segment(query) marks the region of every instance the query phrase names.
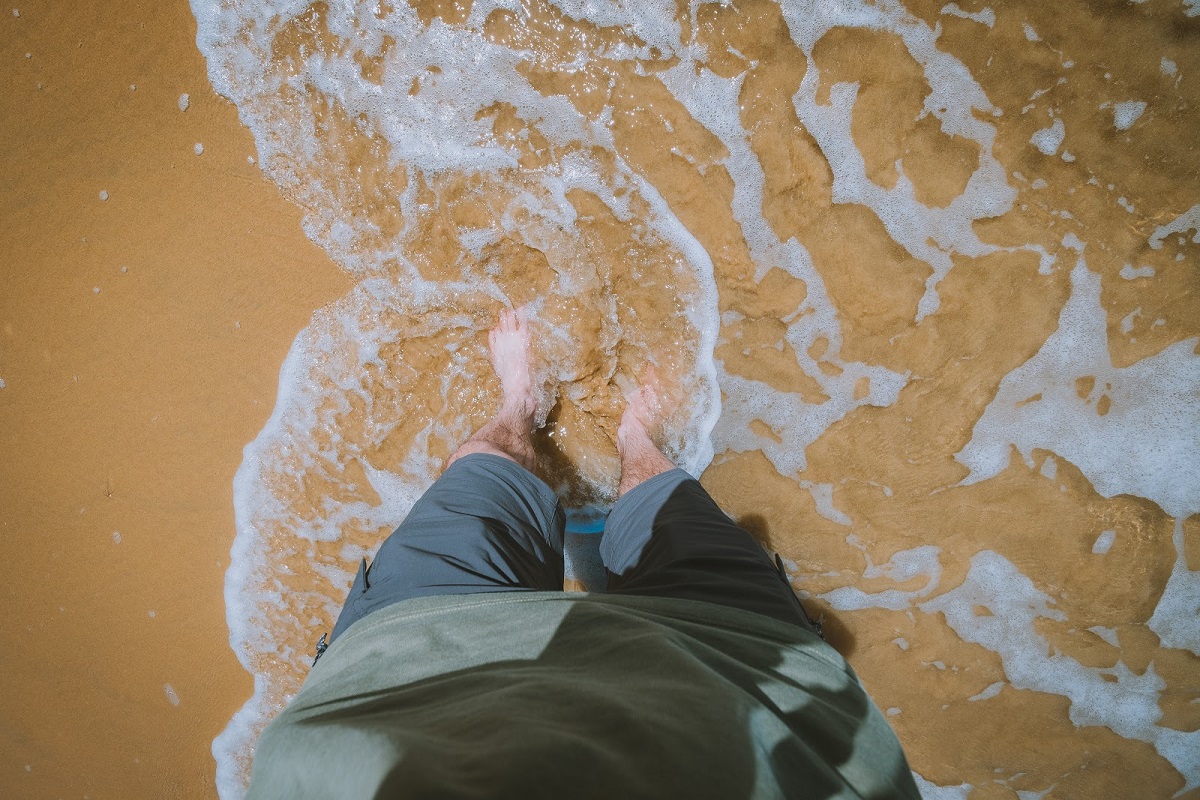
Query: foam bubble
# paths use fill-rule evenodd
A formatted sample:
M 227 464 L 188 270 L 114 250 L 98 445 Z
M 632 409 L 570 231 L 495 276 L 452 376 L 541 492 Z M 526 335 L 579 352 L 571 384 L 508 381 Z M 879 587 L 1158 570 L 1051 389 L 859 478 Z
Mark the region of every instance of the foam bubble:
M 821 595 L 836 610 L 849 611 L 877 608 L 899 611 L 913 607 L 916 601 L 931 594 L 937 587 L 943 571 L 938 556 L 942 549 L 930 544 L 908 550 L 896 552 L 885 565 L 875 565 L 864 547 L 863 552 L 868 565 L 863 574 L 865 578 L 887 577 L 899 584 L 918 576 L 925 576 L 927 580 L 924 586 L 915 590 L 888 589 L 880 592 L 868 593 L 854 586 L 843 586 Z
M 1196 339 L 1178 342 L 1157 354 L 1124 368 L 1113 367 L 1108 351 L 1106 322 L 1100 299 L 1101 277 L 1088 269 L 1081 253 L 1071 274 L 1072 292 L 1060 315 L 1058 330 L 1048 338 L 1036 355 L 1003 379 L 996 395 L 974 427 L 971 440 L 955 457 L 971 470 L 964 483 L 974 483 L 996 475 L 1007 465 L 1012 445 L 1029 459 L 1034 448 L 1049 450 L 1080 468 L 1101 495 L 1131 494 L 1152 499 L 1174 517 L 1200 512 L 1200 463 L 1191 455 L 1200 451 L 1200 359 L 1195 355 Z M 1093 399 L 1080 398 L 1075 389 L 1075 378 L 1092 375 L 1111 399 L 1111 410 L 1102 416 L 1092 407 Z M 1020 400 L 1041 393 L 1041 402 L 1021 406 Z M 1132 328 L 1132 320 L 1121 324 L 1126 333 Z
M 187 111 L 190 103 L 190 97 L 188 93 L 182 93 L 178 99 L 178 107 L 181 112 Z
M 1136 318 L 1142 314 L 1141 306 L 1135 308 L 1121 320 L 1119 327 L 1121 333 L 1128 335 L 1132 330 L 1134 326 Z
M 998 695 L 1005 685 L 1008 685 L 1003 681 L 998 681 L 991 684 L 982 691 L 968 698 L 969 701 L 977 701 L 990 699 Z
M 1149 237 L 1148 244 L 1153 250 L 1160 250 L 1166 238 L 1174 233 L 1185 234 L 1189 231 L 1196 231 L 1191 238 L 1192 243 L 1200 244 L 1200 204 L 1196 204 L 1172 221 L 1156 228 L 1153 234 Z
M 941 8 L 941 14 L 946 14 L 974 21 L 985 25 L 989 28 L 993 28 L 996 20 L 995 12 L 990 7 L 986 7 L 976 12 L 968 12 L 961 8 L 955 3 L 950 3 Z
M 1037 131 L 1031 136 L 1030 141 L 1038 151 L 1047 156 L 1053 155 L 1057 152 L 1065 137 L 1065 127 L 1061 119 L 1055 118 L 1050 126 Z
M 965 784 L 940 786 L 925 779 L 914 771 L 913 776 L 919 791 L 920 797 L 924 800 L 967 800 L 973 789 L 970 784 Z
M 1198 782 L 1197 755 L 1200 732 L 1184 732 L 1156 725 L 1162 714 L 1157 698 L 1167 685 L 1150 664 L 1140 676 L 1121 662 L 1110 668 L 1088 668 L 1069 656 L 1058 653 L 1036 630 L 1035 619 L 1065 620 L 1065 615 L 1053 606 L 1055 602 L 1000 554 L 985 550 L 972 557 L 967 577 L 960 586 L 920 605 L 921 612 L 944 614 L 947 623 L 965 641 L 983 646 L 1001 657 L 1007 681 L 1014 687 L 1062 695 L 1070 701 L 1069 717 L 1076 726 L 1104 725 L 1122 737 L 1149 742 L 1188 779 L 1185 792 Z M 984 607 L 992 613 L 981 617 L 973 609 Z
M 1114 125 L 1116 129 L 1121 131 L 1128 130 L 1143 114 L 1147 106 L 1146 102 L 1140 101 L 1126 101 L 1115 103 L 1113 107 Z
M 1163 646 L 1188 650 L 1200 656 L 1200 572 L 1189 570 L 1185 554 L 1185 539 L 1182 519 L 1176 518 L 1173 536 L 1173 542 L 1177 555 L 1170 577 L 1153 615 L 1146 625 L 1159 636 Z

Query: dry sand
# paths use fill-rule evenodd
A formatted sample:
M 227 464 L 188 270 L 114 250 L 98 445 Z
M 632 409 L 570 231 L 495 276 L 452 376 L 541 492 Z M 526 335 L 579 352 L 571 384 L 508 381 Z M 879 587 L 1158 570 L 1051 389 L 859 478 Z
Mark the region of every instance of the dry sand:
M 194 43 L 195 23 L 185 2 L 141 3 L 21 3 L 19 19 L 4 13 L 0 53 L 7 77 L 0 98 L 3 174 L 3 286 L 0 296 L 0 445 L 0 541 L 6 573 L 0 751 L 0 797 L 214 797 L 211 741 L 250 692 L 251 681 L 228 648 L 222 587 L 233 530 L 231 483 L 243 449 L 271 414 L 282 356 L 313 310 L 345 292 L 350 282 L 299 230 L 300 213 L 247 160 L 254 147 L 231 105 L 213 94 Z M 191 97 L 186 113 L 177 104 L 183 92 Z
M 353 282 L 300 232 L 301 213 L 247 159 L 254 146 L 231 105 L 213 94 L 194 43 L 195 24 L 184 2 L 124 4 L 119 15 L 92 1 L 69 8 L 22 2 L 19 17 L 4 17 L 0 56 L 12 76 L 2 91 L 4 284 L 0 300 L 0 520 L 10 596 L 4 630 L 0 796 L 212 797 L 211 741 L 250 693 L 251 683 L 228 649 L 222 584 L 233 534 L 231 483 L 242 452 L 270 415 L 282 357 L 312 312 L 348 292 Z M 860 406 L 809 447 L 803 474 L 782 476 L 760 451 L 719 454 L 703 481 L 724 506 L 767 544 L 795 560 L 813 596 L 851 585 L 868 592 L 920 592 L 931 579 L 862 573 L 900 553 L 932 542 L 942 547 L 937 595 L 961 585 L 979 552 L 997 552 L 1055 600 L 1063 619 L 1038 618 L 1037 631 L 1054 649 L 1091 668 L 1153 669 L 1165 682 L 1160 725 L 1187 732 L 1198 728 L 1195 655 L 1163 645 L 1147 625 L 1175 562 L 1172 519 L 1153 502 L 1130 495 L 1103 498 L 1077 467 L 1043 449 L 977 485 L 956 486 L 968 471 L 955 459 L 1004 376 L 1032 357 L 1055 330 L 1070 293 L 1074 252 L 1061 244 L 1067 232 L 1087 233 L 1089 268 L 1101 275 L 1112 363 L 1125 367 L 1197 334 L 1197 247 L 1171 239 L 1160 251 L 1145 245 L 1154 229 L 1200 201 L 1195 165 L 1200 54 L 1195 24 L 1168 3 L 1108 6 L 1095 15 L 1082 3 L 1001 9 L 994 27 L 940 12 L 942 3 L 913 2 L 910 11 L 945 28 L 938 45 L 964 62 L 998 108 L 996 153 L 1020 194 L 1012 212 L 975 226 L 982 240 L 1003 244 L 1040 243 L 1060 258 L 1046 275 L 1030 251 L 963 257 L 940 285 L 941 311 L 914 325 L 929 268 L 900 249 L 864 205 L 832 204 L 828 165 L 790 106 L 807 65 L 767 3 L 747 3 L 744 19 L 708 8 L 701 34 L 734 45 L 709 68 L 730 78 L 748 72 L 741 122 L 767 172 L 762 213 L 782 240 L 794 235 L 808 248 L 842 323 L 841 358 L 879 364 L 914 377 L 892 406 Z M 940 614 L 878 608 L 838 612 L 815 600 L 830 616 L 831 641 L 848 657 L 896 728 L 915 770 L 938 785 L 973 784 L 972 800 L 1053 788 L 1049 797 L 1172 797 L 1184 777 L 1148 743 L 1071 722 L 1065 696 L 996 685 L 1009 678 L 997 653 L 958 637 Z M 717 351 L 726 371 L 820 402 L 821 388 L 798 365 L 783 323 L 805 299 L 805 284 L 775 269 L 760 280 L 732 214 L 721 145 L 650 79 L 630 72 L 609 86 L 620 155 L 652 181 L 712 257 L 722 311 L 734 311 Z M 912 60 L 891 34 L 839 31 L 816 47 L 824 95 L 835 81 L 861 81 L 852 134 L 877 185 L 894 186 L 899 157 L 923 204 L 944 205 L 961 192 L 979 157 L 973 144 L 919 118 L 927 87 Z M 1113 133 L 1111 112 L 1092 100 L 1113 93 L 1152 99 L 1149 130 Z M 1045 157 L 1029 145 L 1053 104 L 1071 132 L 1071 159 Z M 656 121 L 634 113 L 644 105 L 673 118 L 672 139 L 693 161 L 661 158 Z M 557 86 L 549 74 L 530 79 L 592 114 L 596 85 Z M 555 35 L 536 24 L 499 22 L 488 31 L 495 42 Z M 1026 116 L 1020 111 L 1066 68 L 1073 84 Z M 855 541 L 808 489 L 832 485 L 834 506 L 852 518 Z M 1103 417 L 1113 400 L 1082 374 L 1076 389 Z M 1184 526 L 1190 568 L 1200 568 L 1196 516 Z M 425 267 L 434 278 L 449 264 L 430 234 Z M 1154 281 L 1118 277 L 1129 260 L 1158 268 Z M 840 370 L 817 341 L 807 354 L 825 370 Z M 1110 556 L 1092 554 L 1104 530 L 1118 531 Z M 1159 70 L 1159 50 L 1170 51 L 1183 82 Z M 1139 210 L 1133 215 L 1115 203 L 1109 182 Z M 529 292 L 537 280 L 516 277 L 512 293 Z M 1116 645 L 1087 629 L 1097 626 L 1115 631 Z M 768 439 L 780 434 L 759 421 L 750 427 Z

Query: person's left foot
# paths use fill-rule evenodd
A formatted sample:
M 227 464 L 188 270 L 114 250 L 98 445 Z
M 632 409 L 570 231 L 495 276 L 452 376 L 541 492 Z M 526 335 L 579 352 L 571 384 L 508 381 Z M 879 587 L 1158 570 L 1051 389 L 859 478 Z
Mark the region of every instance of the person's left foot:
M 489 333 L 489 343 L 492 363 L 501 383 L 503 395 L 502 412 L 514 413 L 532 420 L 536 405 L 536 400 L 533 393 L 530 369 L 530 341 L 526 310 L 524 306 L 514 310 L 501 311 L 499 322 Z

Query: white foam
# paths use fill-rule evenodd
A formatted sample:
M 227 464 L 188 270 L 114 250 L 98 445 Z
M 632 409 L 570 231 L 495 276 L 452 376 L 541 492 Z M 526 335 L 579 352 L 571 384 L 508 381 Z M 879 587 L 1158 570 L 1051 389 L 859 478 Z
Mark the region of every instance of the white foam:
M 1127 335 L 1132 331 L 1137 317 L 1141 315 L 1142 311 L 1140 307 L 1136 307 L 1123 318 L 1119 326 L 1120 332 Z
M 973 555 L 967 577 L 960 586 L 920 605 L 921 612 L 943 614 L 947 623 L 964 641 L 980 645 L 1000 656 L 1008 682 L 1015 688 L 1046 692 L 1066 697 L 1070 702 L 1069 717 L 1076 726 L 1103 725 L 1125 738 L 1149 742 L 1187 778 L 1187 791 L 1200 782 L 1200 732 L 1187 733 L 1156 725 L 1162 714 L 1157 698 L 1166 685 L 1150 664 L 1140 676 L 1119 661 L 1113 668 L 1089 668 L 1056 650 L 1036 631 L 1035 620 L 1040 617 L 1061 621 L 1066 618 L 1052 600 L 1002 556 L 989 550 Z M 981 606 L 992 613 L 983 617 L 974 611 Z
M 1055 479 L 1057 471 L 1057 461 L 1051 457 L 1047 457 L 1043 463 L 1040 472 L 1041 475 L 1052 481 Z
M 968 784 L 951 785 L 941 786 L 926 780 L 914 771 L 913 776 L 918 788 L 922 800 L 967 800 L 973 789 L 972 785 Z
M 1018 800 L 1043 800 L 1056 788 L 1054 784 L 1041 791 L 1023 790 L 1014 790 Z
M 1050 126 L 1037 131 L 1031 136 L 1030 141 L 1038 151 L 1047 156 L 1053 155 L 1057 152 L 1065 137 L 1065 127 L 1061 119 L 1055 118 Z
M 1071 274 L 1072 292 L 1060 315 L 1058 330 L 1049 337 L 1035 356 L 1002 379 L 998 392 L 974 427 L 971 440 L 955 457 L 971 470 L 965 485 L 988 479 L 1006 468 L 1012 445 L 1028 460 L 1035 448 L 1049 450 L 1078 467 L 1101 495 L 1131 494 L 1152 499 L 1172 516 L 1186 516 L 1200 510 L 1200 428 L 1200 359 L 1193 353 L 1197 339 L 1178 342 L 1128 367 L 1114 368 L 1109 355 L 1105 317 L 1100 300 L 1101 278 L 1088 269 L 1081 253 Z M 1112 408 L 1103 416 L 1075 392 L 1075 379 L 1092 375 L 1110 398 Z M 1040 392 L 1042 401 L 1021 406 L 1021 401 Z
M 1117 130 L 1128 130 L 1143 114 L 1147 106 L 1146 102 L 1140 101 L 1126 101 L 1115 103 L 1113 107 L 1114 119 L 1114 125 Z
M 1160 62 L 1160 70 L 1164 76 L 1175 76 L 1177 73 L 1177 66 L 1175 62 L 1169 58 L 1163 57 Z
M 367 403 L 368 441 L 386 439 L 392 423 L 362 384 L 364 372 L 378 369 L 389 331 L 372 322 L 393 311 L 432 330 L 474 331 L 478 320 L 437 311 L 438 297 L 478 294 L 504 302 L 503 292 L 485 277 L 473 286 L 432 286 L 422 281 L 403 248 L 420 210 L 416 185 L 449 170 L 496 181 L 514 189 L 499 226 L 507 234 L 543 251 L 560 278 L 555 291 L 580 294 L 594 289 L 566 193 L 577 187 L 596 194 L 623 222 L 633 219 L 628 197 L 635 192 L 650 205 L 646 234 L 667 243 L 698 283 L 686 314 L 701 343 L 692 380 L 696 402 L 674 433 L 679 463 L 697 476 L 717 449 L 762 450 L 784 476 L 804 470 L 804 448 L 860 404 L 891 405 L 909 377 L 877 366 L 841 360 L 841 324 L 807 252 L 797 240 L 780 241 L 762 215 L 763 175 L 739 122 L 737 81 L 722 80 L 701 67 L 694 32 L 684 35 L 673 6 L 598 0 L 563 0 L 557 4 L 568 16 L 624 27 L 646 44 L 612 46 L 603 58 L 648 59 L 654 47 L 679 63 L 657 76 L 695 119 L 720 139 L 730 154 L 723 162 L 734 182 L 733 211 L 759 272 L 777 264 L 805 283 L 809 294 L 785 333 L 803 369 L 830 399 L 812 404 L 762 383 L 727 374 L 712 358 L 718 335 L 716 291 L 710 257 L 653 186 L 621 159 L 613 140 L 610 112 L 586 119 L 565 98 L 534 91 L 521 70 L 526 63 L 561 73 L 586 67 L 588 56 L 559 64 L 552 53 L 506 49 L 487 40 L 479 31 L 493 10 L 522 10 L 516 0 L 474 2 L 466 24 L 424 23 L 403 3 L 380 21 L 368 4 L 330 4 L 325 22 L 338 47 L 311 51 L 293 75 L 272 69 L 273 36 L 308 5 L 284 0 L 191 0 L 213 88 L 233 100 L 255 137 L 261 168 L 306 207 L 305 232 L 362 281 L 347 298 L 319 313 L 295 341 L 282 369 L 273 417 L 246 451 L 234 485 L 237 531 L 225 588 L 231 647 L 254 678 L 254 695 L 213 743 L 220 795 L 239 798 L 256 732 L 285 704 L 310 659 L 315 622 L 335 614 L 364 548 L 344 541 L 344 529 L 384 530 L 400 521 L 435 471 L 429 443 L 465 436 L 461 419 L 434 418 L 397 464 L 377 468 L 337 426 L 352 400 Z M 963 64 L 937 47 L 939 31 L 892 3 L 797 1 L 783 5 L 790 33 L 810 61 L 793 105 L 833 169 L 833 201 L 870 207 L 896 242 L 932 267 L 916 320 L 938 311 L 937 285 L 952 267 L 952 253 L 975 257 L 1002 251 L 1035 251 L 1047 272 L 1054 258 L 1038 245 L 998 249 L 977 239 L 974 222 L 1007 213 L 1017 196 L 992 150 L 996 129 L 975 115 L 998 113 Z M 924 105 L 946 133 L 979 143 L 979 164 L 962 195 L 942 210 L 918 204 L 907 174 L 889 191 L 871 182 L 849 132 L 857 85 L 834 85 L 829 106 L 815 104 L 819 74 L 811 55 L 814 43 L 839 24 L 898 33 L 933 87 Z M 346 111 L 410 176 L 399 200 L 403 229 L 386 243 L 368 220 L 346 214 L 333 183 L 358 177 L 337 172 L 342 153 L 314 136 L 320 114 L 282 89 Z M 920 588 L 867 593 L 846 585 L 825 596 L 837 608 L 911 608 L 933 597 L 942 573 L 937 546 L 897 552 L 882 566 L 867 559 L 867 578 L 903 583 L 925 575 Z M 298 520 L 271 483 L 331 477 L 330 469 L 357 460 L 379 502 L 326 502 L 312 520 Z M 476 113 L 498 101 L 509 105 L 564 155 L 540 170 L 519 170 L 515 151 L 493 138 L 489 121 Z M 1126 429 L 1141 378 L 1192 363 L 1171 348 L 1143 370 L 1115 375 L 1104 435 Z M 1187 612 L 1193 578 L 1179 563 L 1153 622 L 1166 643 L 1192 636 L 1178 616 Z M 589 548 L 598 537 L 568 538 L 568 574 L 587 583 L 597 568 Z M 307 559 L 323 587 L 303 596 L 294 591 L 284 562 L 290 553 Z M 834 507 L 832 484 L 806 484 L 820 512 L 840 524 L 852 524 L 853 510 Z M 1114 481 L 1118 488 L 1178 499 L 1159 473 Z M 479 257 L 498 232 L 460 230 L 464 251 Z M 823 359 L 842 370 L 831 378 L 807 353 L 819 336 L 829 341 Z M 445 375 L 466 369 L 467 358 L 457 345 L 447 345 Z M 994 11 L 965 12 L 952 2 L 941 11 L 993 26 Z M 969 787 L 938 787 L 918 779 L 927 797 L 964 797 Z M 381 58 L 382 85 L 365 79 L 359 61 Z M 1150 691 L 1151 680 L 1118 676 L 1118 690 Z M 971 446 L 990 457 L 992 442 L 977 428 Z M 1063 414 L 1096 415 L 1048 394 Z M 1100 453 L 1080 467 L 1088 475 L 1105 473 Z M 751 432 L 753 420 L 765 421 L 780 441 Z M 569 381 L 570 365 L 551 364 L 551 379 Z M 615 176 L 595 160 L 594 147 L 615 163 Z M 870 394 L 855 401 L 852 387 L 869 378 Z M 1076 451 L 1041 445 L 1079 465 Z M 1081 311 L 1104 322 L 1098 300 Z M 1065 133 L 1060 131 L 1047 156 L 1057 153 Z M 384 57 L 385 36 L 396 44 Z
M 968 698 L 969 701 L 977 701 L 990 699 L 998 695 L 1003 688 L 1008 684 L 1004 681 L 996 681 L 977 694 Z
M 1158 635 L 1163 646 L 1188 650 L 1200 656 L 1200 572 L 1190 570 L 1186 563 L 1183 519 L 1176 518 L 1173 536 L 1173 542 L 1177 555 L 1173 569 L 1163 593 L 1147 626 Z M 1200 781 L 1200 764 L 1197 764 L 1197 780 Z
M 1119 640 L 1116 629 L 1102 626 L 1091 626 L 1087 630 L 1094 633 L 1110 645 L 1114 647 L 1119 647 Z
M 995 127 L 976 117 L 975 110 L 991 114 L 996 110 L 964 64 L 937 47 L 938 30 L 911 16 L 899 5 L 871 6 L 855 3 L 827 4 L 810 1 L 786 4 L 783 11 L 793 38 L 809 56 L 809 66 L 794 101 L 799 118 L 817 140 L 834 174 L 833 199 L 835 203 L 860 203 L 872 209 L 880 219 L 891 237 L 913 256 L 929 264 L 932 271 L 918 305 L 917 322 L 936 310 L 940 302 L 935 288 L 952 267 L 952 252 L 974 257 L 1002 251 L 1026 250 L 1039 253 L 1044 263 L 1053 260 L 1037 245 L 1002 249 L 979 241 L 973 226 L 976 220 L 1002 215 L 1011 208 L 1017 194 L 1007 181 L 1007 173 L 994 156 Z M 812 45 L 830 28 L 838 24 L 892 31 L 901 36 L 910 54 L 923 68 L 932 90 L 925 100 L 924 112 L 938 118 L 945 133 L 971 139 L 979 145 L 979 163 L 962 194 L 946 208 L 927 208 L 915 200 L 912 184 L 900 165 L 900 178 L 889 191 L 867 179 L 864 160 L 854 144 L 850 128 L 858 84 L 844 83 L 831 87 L 829 107 L 815 103 L 819 72 L 811 58 Z
M 164 692 L 169 702 L 174 706 L 179 706 L 181 702 L 176 690 L 169 683 L 164 685 Z
M 946 14 L 974 21 L 985 25 L 989 28 L 993 28 L 996 20 L 995 12 L 989 7 L 985 7 L 976 12 L 968 12 L 961 8 L 955 3 L 950 3 L 941 8 L 941 14 Z
M 181 112 L 187 111 L 190 103 L 190 97 L 188 93 L 182 93 L 178 99 L 178 107 Z
M 855 586 L 843 586 L 821 595 L 836 610 L 853 611 L 871 608 L 878 608 L 899 611 L 913 607 L 916 601 L 927 596 L 937 588 L 942 571 L 939 559 L 940 547 L 925 545 L 908 550 L 896 552 L 884 565 L 874 565 L 869 554 L 864 551 L 867 565 L 863 576 L 870 579 L 885 577 L 897 583 L 905 582 L 919 576 L 925 576 L 927 580 L 923 586 L 914 590 L 888 589 L 878 592 L 868 593 Z
M 807 481 L 800 481 L 801 485 L 809 491 L 814 501 L 816 511 L 821 516 L 840 525 L 849 526 L 853 524 L 851 518 L 833 505 L 833 485 L 828 483 L 815 483 Z
M 1097 538 L 1092 548 L 1092 554 L 1104 554 L 1108 553 L 1115 539 L 1115 530 L 1110 529 L 1102 532 Z
M 1185 234 L 1192 229 L 1196 232 L 1191 238 L 1192 243 L 1200 244 L 1200 204 L 1196 204 L 1174 220 L 1157 228 L 1149 238 L 1148 242 L 1150 247 L 1155 250 L 1161 249 L 1166 237 L 1174 233 Z
M 1127 280 L 1132 280 L 1144 277 L 1152 277 L 1156 274 L 1154 268 L 1150 266 L 1135 267 L 1130 264 L 1126 264 L 1122 268 L 1119 273 L 1121 277 Z
M 908 378 L 880 367 L 842 361 L 838 356 L 841 346 L 840 321 L 806 250 L 794 238 L 781 243 L 762 213 L 765 177 L 739 120 L 739 95 L 742 79 L 727 80 L 690 61 L 682 61 L 661 75 L 664 84 L 693 117 L 722 141 L 730 155 L 723 161 L 734 183 L 732 210 L 757 269 L 756 279 L 761 279 L 771 265 L 780 267 L 805 282 L 807 297 L 790 320 L 785 337 L 797 356 L 801 369 L 818 383 L 830 399 L 819 404 L 819 412 L 796 395 L 778 392 L 758 382 L 730 375 L 720 368 L 718 380 L 728 399 L 713 437 L 715 450 L 743 451 L 761 449 L 781 474 L 793 474 L 804 467 L 803 449 L 831 424 L 861 404 L 890 405 Z M 824 359 L 840 367 L 838 376 L 829 376 L 807 352 L 819 337 L 829 342 Z M 750 422 L 760 419 L 779 431 L 781 442 L 752 432 Z M 855 400 L 854 387 L 863 376 L 869 379 L 870 395 Z M 796 425 L 798 419 L 809 420 L 806 424 Z

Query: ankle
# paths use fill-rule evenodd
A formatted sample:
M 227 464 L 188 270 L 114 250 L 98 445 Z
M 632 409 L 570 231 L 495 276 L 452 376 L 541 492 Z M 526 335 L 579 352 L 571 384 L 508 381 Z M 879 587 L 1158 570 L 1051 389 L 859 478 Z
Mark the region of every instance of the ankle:
M 643 431 L 640 436 L 633 432 L 624 436 L 618 435 L 618 450 L 621 457 L 622 472 L 617 495 L 622 496 L 638 485 L 656 476 L 675 469 L 675 465 L 660 451 Z
M 510 397 L 506 397 L 503 402 L 500 414 L 511 419 L 523 420 L 527 419 L 532 422 L 536 409 L 536 403 L 532 394 Z

